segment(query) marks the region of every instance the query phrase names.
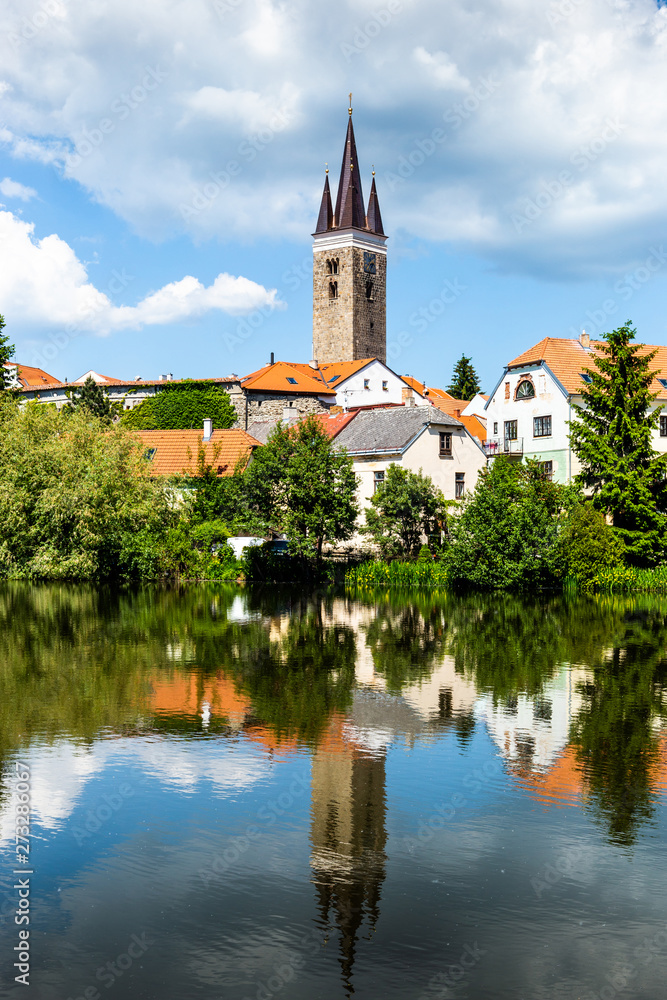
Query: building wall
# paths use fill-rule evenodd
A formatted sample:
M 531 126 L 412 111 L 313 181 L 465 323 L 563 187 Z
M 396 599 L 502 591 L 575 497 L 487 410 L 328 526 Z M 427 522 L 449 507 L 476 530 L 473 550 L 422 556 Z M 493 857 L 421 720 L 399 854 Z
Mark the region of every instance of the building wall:
M 316 413 L 328 413 L 333 403 L 333 396 L 329 402 L 317 396 L 303 396 L 290 393 L 249 392 L 245 394 L 247 399 L 247 414 L 245 400 L 243 400 L 243 413 L 241 426 L 245 428 L 254 420 L 263 420 L 277 417 L 283 418 L 285 410 L 289 409 L 294 411 L 295 417 Z
M 353 407 L 393 403 L 398 404 L 402 403 L 402 391 L 407 387 L 401 378 L 379 361 L 373 361 L 358 372 L 348 378 L 341 384 L 336 393 L 336 404 L 345 407 Z M 383 390 L 383 382 L 387 382 L 387 388 Z M 369 383 L 367 388 L 365 382 Z
M 354 244 L 351 236 L 349 245 L 314 249 L 313 284 L 313 353 L 319 364 L 375 357 L 386 361 L 386 254 L 375 248 L 368 250 Z M 375 253 L 376 275 L 364 273 L 364 252 Z M 338 261 L 338 274 L 328 273 L 327 262 Z M 330 285 L 336 282 L 338 294 L 336 298 L 330 297 Z M 367 284 L 372 287 L 372 299 L 367 298 Z

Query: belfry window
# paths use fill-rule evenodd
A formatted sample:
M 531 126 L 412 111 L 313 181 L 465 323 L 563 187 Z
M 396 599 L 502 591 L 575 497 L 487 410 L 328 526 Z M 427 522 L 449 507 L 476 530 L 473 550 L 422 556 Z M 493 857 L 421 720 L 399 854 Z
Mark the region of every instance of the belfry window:
M 366 298 L 369 302 L 374 300 L 374 290 L 372 282 L 368 281 L 366 284 Z
M 336 281 L 331 281 L 329 284 L 329 299 L 338 299 L 338 285 Z
M 326 266 L 327 274 L 335 275 L 339 273 L 339 258 L 334 258 L 332 259 L 327 259 Z

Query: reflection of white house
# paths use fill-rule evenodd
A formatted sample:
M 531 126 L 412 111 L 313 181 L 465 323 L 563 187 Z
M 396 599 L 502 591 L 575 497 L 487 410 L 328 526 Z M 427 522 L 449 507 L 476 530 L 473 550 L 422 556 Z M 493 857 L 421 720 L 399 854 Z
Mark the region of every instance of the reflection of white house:
M 523 770 L 547 770 L 568 744 L 572 718 L 582 709 L 583 697 L 577 688 L 590 678 L 590 672 L 583 668 L 562 665 L 552 679 L 546 683 L 539 695 L 520 694 L 508 701 L 494 704 L 492 692 L 484 693 L 477 702 L 477 714 L 484 718 L 489 732 L 505 761 Z

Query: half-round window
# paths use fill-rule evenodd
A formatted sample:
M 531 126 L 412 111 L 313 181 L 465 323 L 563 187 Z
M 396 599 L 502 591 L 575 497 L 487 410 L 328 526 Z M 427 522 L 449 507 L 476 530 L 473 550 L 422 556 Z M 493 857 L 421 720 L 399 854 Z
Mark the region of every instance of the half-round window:
M 516 392 L 516 400 L 534 398 L 535 394 L 535 389 L 533 383 L 528 380 L 524 380 L 519 383 Z

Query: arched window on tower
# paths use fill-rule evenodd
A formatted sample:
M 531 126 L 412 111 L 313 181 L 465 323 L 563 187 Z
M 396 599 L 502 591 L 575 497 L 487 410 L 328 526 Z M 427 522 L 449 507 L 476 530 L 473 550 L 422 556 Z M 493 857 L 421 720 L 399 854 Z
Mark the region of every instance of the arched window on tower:
M 366 298 L 369 302 L 374 300 L 374 290 L 373 283 L 369 280 L 366 284 Z
M 336 275 L 339 273 L 339 258 L 326 259 L 326 270 L 327 274 Z
M 329 284 L 329 299 L 338 299 L 338 285 L 336 281 L 331 281 Z
M 333 272 L 332 267 L 333 269 L 333 263 L 331 259 L 327 259 L 326 262 L 326 270 L 327 274 L 332 274 Z

